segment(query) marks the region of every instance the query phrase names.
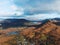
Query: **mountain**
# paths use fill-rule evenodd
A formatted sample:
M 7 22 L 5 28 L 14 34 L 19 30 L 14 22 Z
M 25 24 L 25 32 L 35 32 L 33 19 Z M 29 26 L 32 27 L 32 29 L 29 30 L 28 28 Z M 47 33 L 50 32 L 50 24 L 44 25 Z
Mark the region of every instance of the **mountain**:
M 36 28 L 31 27 L 23 30 L 21 33 L 21 34 L 30 39 L 34 40 L 34 39 L 38 41 L 41 39 L 41 36 L 43 40 L 47 38 L 49 40 L 46 41 L 50 43 L 49 44 L 53 45 L 49 42 L 56 41 L 52 44 L 54 45 L 54 43 L 57 45 L 57 43 L 59 43 L 58 45 L 60 45 L 60 42 L 59 44 L 60 40 L 60 26 L 55 24 L 50 20 L 49 20 L 46 22 L 41 26 L 36 26 L 39 28 L 34 27 Z M 45 42 L 44 40 L 43 44 Z M 38 45 L 40 42 L 37 44 Z M 44 38 L 45 36 L 46 38 Z
M 24 19 L 6 19 L 1 21 L 0 22 L 0 27 L 6 28 L 13 27 L 21 27 L 28 26 L 26 27 L 36 26 L 41 24 L 41 22 L 36 22 L 38 21 L 33 22 L 35 21 L 31 21 Z
M 55 23 L 51 20 L 45 20 L 42 24 L 38 25 L 37 25 L 34 27 L 28 27 L 21 29 L 21 27 L 17 28 L 9 28 L 4 30 L 0 30 L 1 35 L 3 34 L 1 33 L 3 33 L 5 37 L 4 38 L 1 37 L 0 41 L 0 43 L 2 39 L 2 43 L 3 42 L 7 42 L 10 41 L 5 39 L 10 38 L 6 36 L 5 34 L 9 34 L 10 36 L 10 31 L 12 35 L 14 33 L 17 34 L 15 33 L 16 31 L 19 32 L 20 30 L 20 34 L 24 36 L 27 40 L 28 41 L 37 41 L 37 45 L 40 45 L 41 41 L 41 39 L 43 39 L 43 42 L 41 43 L 45 44 L 45 42 L 50 44 L 47 45 L 58 45 L 56 44 L 60 45 L 60 25 L 55 24 L 56 22 Z M 11 24 L 10 20 L 9 22 L 8 20 L 9 24 Z M 13 21 L 11 22 L 15 23 L 15 21 Z M 4 41 L 3 39 L 4 39 L 6 40 Z M 19 21 L 20 23 L 20 18 Z M 28 20 L 27 22 L 29 22 Z M 6 20 L 5 19 L 5 21 L 6 21 Z M 25 21 L 24 20 L 24 22 L 25 22 Z M 14 24 L 14 25 L 15 25 L 16 24 Z M 18 29 L 19 29 L 19 30 L 18 31 Z M 20 35 L 19 34 L 19 36 L 20 36 Z M 12 36 L 11 35 L 11 37 L 12 37 Z M 41 38 L 41 37 L 42 37 L 43 38 Z M 12 39 L 10 39 L 10 40 L 11 40 Z M 39 43 L 39 41 L 40 41 L 40 42 Z M 53 42 L 53 43 L 52 44 L 52 42 Z
M 53 18 L 55 19 L 51 19 L 54 24 L 59 25 L 60 25 L 60 18 Z
M 4 27 L 2 28 L 14 27 L 24 26 L 24 22 L 25 23 L 30 21 L 23 19 L 6 19 L 0 22 L 0 26 Z
M 56 18 L 52 19 L 55 20 L 60 21 L 60 18 Z
M 53 19 L 47 19 L 39 21 L 31 21 L 24 19 L 6 19 L 2 21 L 0 21 L 0 28 L 2 26 L 4 28 L 14 27 L 18 27 L 23 26 L 21 27 L 26 26 L 30 26 L 28 27 L 35 26 L 37 28 L 41 27 L 42 26 L 50 20 L 52 20 L 50 21 L 57 25 L 60 25 L 60 20 L 59 22 L 60 19 L 59 18 L 55 18 Z

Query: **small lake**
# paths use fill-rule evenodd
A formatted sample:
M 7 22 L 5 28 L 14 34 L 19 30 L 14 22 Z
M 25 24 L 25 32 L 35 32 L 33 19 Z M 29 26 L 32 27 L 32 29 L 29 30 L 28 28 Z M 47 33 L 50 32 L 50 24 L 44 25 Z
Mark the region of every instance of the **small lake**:
M 18 35 L 20 33 L 16 31 L 12 32 L 7 33 L 7 35 Z

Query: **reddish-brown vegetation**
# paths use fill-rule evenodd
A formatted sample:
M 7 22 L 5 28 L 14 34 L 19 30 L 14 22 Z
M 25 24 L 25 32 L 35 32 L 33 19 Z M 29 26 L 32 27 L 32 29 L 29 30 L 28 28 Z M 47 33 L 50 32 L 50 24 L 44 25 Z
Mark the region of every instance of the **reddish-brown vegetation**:
M 26 37 L 25 38 L 31 39 L 35 41 L 37 43 L 38 41 L 40 41 L 40 40 L 44 40 L 44 41 L 50 40 L 48 36 L 50 36 L 50 37 L 53 36 L 54 38 L 53 39 L 55 40 L 55 43 L 57 45 L 58 44 L 59 45 L 60 44 L 60 26 L 56 25 L 52 21 L 49 21 L 42 26 L 37 28 L 36 27 L 26 27 L 26 28 L 24 28 L 22 27 L 22 28 L 9 28 L 5 30 L 0 30 L 0 33 L 4 34 L 4 35 L 10 32 L 18 31 L 18 32 L 21 31 L 20 34 Z M 4 37 L 3 36 L 0 38 L 0 44 L 12 39 L 14 36 L 9 36 L 9 37 L 6 36 L 6 37 L 5 36 Z M 37 45 L 39 45 L 38 43 Z M 45 37 L 43 38 L 43 37 Z M 47 39 L 48 38 L 48 39 Z M 36 41 L 37 41 L 37 42 Z M 48 41 L 49 42 L 49 41 Z M 6 44 L 7 45 L 7 44 Z M 52 44 L 51 45 L 52 45 Z

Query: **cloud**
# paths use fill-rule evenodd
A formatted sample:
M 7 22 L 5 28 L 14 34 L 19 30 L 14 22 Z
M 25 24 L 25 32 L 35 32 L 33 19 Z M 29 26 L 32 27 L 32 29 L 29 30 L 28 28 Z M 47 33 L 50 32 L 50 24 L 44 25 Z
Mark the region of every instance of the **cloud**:
M 60 7 L 59 3 L 60 5 L 60 0 L 0 0 L 0 18 L 2 15 L 2 17 L 6 16 L 5 18 L 12 18 L 16 17 L 14 18 L 23 18 L 31 20 L 40 20 L 52 18 L 60 18 L 60 15 L 57 13 L 60 13 Z M 12 17 L 6 17 L 9 16 L 10 16 Z M 23 17 L 21 17 L 21 16 L 22 16 Z M 13 16 L 14 16 L 14 17 L 13 17 Z
M 11 16 L 15 15 L 15 12 L 17 17 L 19 14 L 19 16 L 23 14 L 23 8 L 19 7 L 16 6 L 13 2 L 13 0 L 4 0 L 0 1 L 0 16 Z M 19 10 L 19 11 L 18 12 L 18 10 Z
M 17 16 L 13 17 L 15 16 L 7 17 L 0 17 L 0 19 L 9 19 L 7 18 L 12 19 L 25 19 L 33 21 L 36 21 L 48 19 L 59 18 L 60 18 L 60 15 L 57 13 L 52 13 L 54 14 L 50 13 L 52 14 L 39 14 L 29 15 L 25 16 L 27 15 L 21 16 Z M 57 17 L 57 15 L 58 15 L 58 16 Z
M 32 14 L 34 14 L 39 13 L 37 14 L 41 13 L 42 10 L 42 13 L 52 13 L 57 12 L 55 13 L 60 13 L 60 7 L 59 3 L 60 5 L 60 0 L 16 0 L 14 1 L 17 6 L 22 6 L 25 10 L 25 14 L 29 14 L 27 13 Z
M 52 13 L 54 14 L 40 14 L 30 15 L 32 16 L 29 15 L 24 17 L 25 19 L 32 20 L 37 20 L 35 21 L 40 20 L 49 19 L 56 18 L 60 18 L 60 15 L 56 13 Z M 58 15 L 58 16 L 57 17 L 57 15 Z
M 36 7 L 29 8 L 29 11 L 33 13 L 38 12 L 39 12 L 43 11 L 43 14 L 45 10 L 45 12 L 49 13 L 47 12 L 51 13 L 55 13 L 53 12 L 60 13 L 60 7 L 59 3 L 60 5 L 60 0 L 55 0 L 54 2 L 50 3 L 36 3 L 35 7 L 36 5 Z
M 20 7 L 18 7 L 15 5 L 11 5 L 11 9 L 14 10 L 14 14 L 13 15 L 15 14 L 15 16 L 20 16 L 24 14 L 24 9 Z

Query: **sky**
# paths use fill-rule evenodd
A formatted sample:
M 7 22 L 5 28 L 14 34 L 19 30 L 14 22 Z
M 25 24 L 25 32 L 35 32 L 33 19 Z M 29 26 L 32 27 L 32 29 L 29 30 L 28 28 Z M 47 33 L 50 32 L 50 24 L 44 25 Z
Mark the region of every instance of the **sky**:
M 17 18 L 21 19 L 22 18 L 30 20 L 41 20 L 55 18 L 60 18 L 60 0 L 0 0 L 0 18 L 6 19 L 7 18 Z

